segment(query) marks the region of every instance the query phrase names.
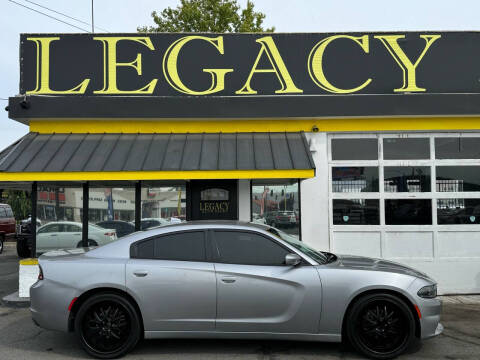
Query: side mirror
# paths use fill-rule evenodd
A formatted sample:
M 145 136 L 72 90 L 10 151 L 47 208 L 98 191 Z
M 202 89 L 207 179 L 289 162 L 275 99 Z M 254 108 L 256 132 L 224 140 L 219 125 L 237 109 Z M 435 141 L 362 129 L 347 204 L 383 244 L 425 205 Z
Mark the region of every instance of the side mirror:
M 298 255 L 294 253 L 290 253 L 286 255 L 285 260 L 285 264 L 288 266 L 296 266 L 300 264 L 302 260 L 302 258 Z

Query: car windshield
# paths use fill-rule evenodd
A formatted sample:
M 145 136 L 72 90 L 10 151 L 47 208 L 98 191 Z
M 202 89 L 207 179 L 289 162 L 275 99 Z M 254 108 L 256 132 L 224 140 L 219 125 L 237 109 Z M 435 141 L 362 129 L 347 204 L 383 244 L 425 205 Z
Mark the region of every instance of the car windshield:
M 328 253 L 320 252 L 312 248 L 301 242 L 294 237 L 282 231 L 275 228 L 270 227 L 267 231 L 283 240 L 314 260 L 320 263 L 320 264 L 324 264 L 330 262 L 330 257 Z

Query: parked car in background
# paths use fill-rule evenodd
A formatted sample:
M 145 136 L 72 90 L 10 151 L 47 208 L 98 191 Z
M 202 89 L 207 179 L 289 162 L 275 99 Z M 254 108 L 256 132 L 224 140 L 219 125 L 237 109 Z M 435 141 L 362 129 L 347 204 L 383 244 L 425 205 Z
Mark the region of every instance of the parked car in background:
M 254 223 L 263 224 L 267 224 L 266 219 L 262 216 L 256 213 L 252 213 L 252 222 Z
M 130 222 L 123 221 L 119 220 L 106 220 L 108 221 L 103 221 L 96 223 L 96 225 L 106 229 L 115 229 L 116 231 L 117 237 L 120 238 L 134 232 L 135 230 L 135 225 Z
M 16 223 L 13 212 L 9 204 L 0 204 L 0 253 L 3 253 L 4 241 L 10 238 L 16 238 Z
M 37 253 L 43 253 L 51 250 L 62 249 L 68 249 L 78 247 L 82 247 L 82 223 L 65 221 L 61 221 L 57 222 L 51 222 L 38 228 L 36 240 L 36 249 Z M 89 224 L 88 233 L 88 246 L 96 246 L 103 245 L 116 240 L 117 237 L 115 229 L 106 229 L 96 225 Z
M 155 227 L 166 225 L 170 224 L 170 222 L 166 219 L 162 218 L 145 218 L 141 219 L 141 225 L 140 229 L 143 230 L 144 230 Z
M 203 221 L 171 225 L 133 234 L 110 244 L 90 250 L 62 251 L 46 254 L 39 258 L 39 279 L 30 289 L 31 310 L 33 321 L 42 328 L 76 333 L 79 342 L 90 355 L 103 359 L 117 358 L 132 350 L 141 338 L 217 338 L 298 340 L 340 342 L 345 338 L 361 353 L 373 359 L 386 360 L 404 353 L 417 338 L 425 339 L 440 334 L 443 328 L 440 323 L 441 303 L 437 296 L 436 283 L 425 274 L 404 265 L 381 259 L 333 254 L 316 250 L 277 229 L 264 225 L 235 222 Z
M 273 227 L 292 227 L 297 225 L 297 217 L 295 211 L 281 210 L 276 211 L 272 211 L 265 214 L 266 223 Z

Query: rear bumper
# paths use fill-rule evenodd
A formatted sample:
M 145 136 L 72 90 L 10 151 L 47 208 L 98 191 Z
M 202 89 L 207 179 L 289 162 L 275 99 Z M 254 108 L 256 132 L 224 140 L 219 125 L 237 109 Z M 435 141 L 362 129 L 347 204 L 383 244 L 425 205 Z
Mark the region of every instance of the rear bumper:
M 30 310 L 33 322 L 40 327 L 46 329 L 68 332 L 68 319 L 69 315 L 68 308 L 69 303 L 68 300 L 73 298 L 73 289 L 59 286 L 47 280 L 36 282 L 30 289 L 30 297 L 31 303 Z

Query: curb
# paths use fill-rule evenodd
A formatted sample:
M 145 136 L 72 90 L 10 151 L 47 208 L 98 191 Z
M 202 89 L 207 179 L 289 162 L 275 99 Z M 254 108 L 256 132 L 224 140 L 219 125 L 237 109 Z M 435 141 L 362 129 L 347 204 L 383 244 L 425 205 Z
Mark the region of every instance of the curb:
M 30 298 L 20 298 L 18 295 L 18 291 L 17 291 L 13 293 L 4 297 L 3 296 L 2 303 L 3 305 L 8 307 L 17 308 L 28 308 L 30 305 Z

